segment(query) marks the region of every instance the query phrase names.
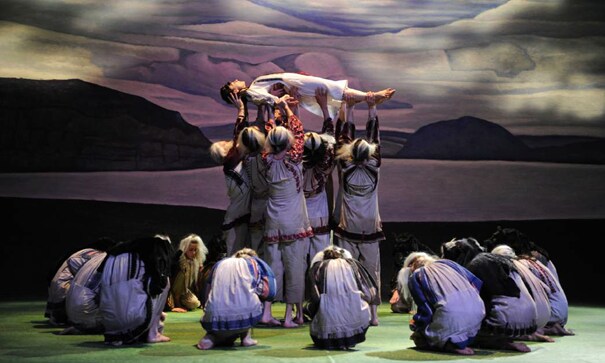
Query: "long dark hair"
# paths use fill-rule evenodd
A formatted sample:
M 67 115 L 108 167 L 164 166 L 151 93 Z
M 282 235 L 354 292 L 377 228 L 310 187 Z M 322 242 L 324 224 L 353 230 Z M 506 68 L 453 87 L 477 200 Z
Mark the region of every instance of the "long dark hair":
M 220 88 L 220 95 L 223 100 L 224 101 L 228 104 L 233 104 L 230 98 L 230 94 L 234 92 L 231 88 L 231 82 L 228 82 Z M 246 93 L 244 88 L 243 90 L 238 91 L 241 99 L 244 105 L 245 113 L 247 116 L 248 114 L 248 104 L 249 98 Z

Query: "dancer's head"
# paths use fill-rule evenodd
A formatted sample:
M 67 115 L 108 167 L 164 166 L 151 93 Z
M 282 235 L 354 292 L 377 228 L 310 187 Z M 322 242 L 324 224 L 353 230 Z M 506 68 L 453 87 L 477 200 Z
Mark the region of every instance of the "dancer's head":
M 233 145 L 233 141 L 219 141 L 212 144 L 210 148 L 210 154 L 214 161 L 219 164 L 223 164 L 225 158 L 229 151 Z
M 256 257 L 258 256 L 255 250 L 254 250 L 250 248 L 244 248 L 234 253 L 233 257 L 238 258 L 252 257 Z
M 357 138 L 352 142 L 348 144 L 341 146 L 338 152 L 337 158 L 340 159 L 350 160 L 356 163 L 362 163 L 370 159 L 371 156 L 376 152 L 378 145 L 370 143 L 362 138 Z
M 516 256 L 515 251 L 510 246 L 506 245 L 498 245 L 490 252 L 492 253 L 500 255 L 507 257 L 515 258 Z
M 458 239 L 453 239 L 450 241 L 442 243 L 440 247 L 441 253 L 441 257 L 454 261 L 466 267 L 472 260 L 476 256 L 480 253 L 485 252 L 485 249 L 479 244 L 477 240 L 471 237 Z
M 294 143 L 294 137 L 292 133 L 286 128 L 282 126 L 277 126 L 270 131 L 265 142 L 265 151 L 269 153 L 277 154 L 285 150 L 288 150 Z
M 405 260 L 402 268 L 409 268 L 411 273 L 412 272 L 419 268 L 436 260 L 435 256 L 429 254 L 424 252 L 412 252 Z
M 327 260 L 334 259 L 342 258 L 347 259 L 353 259 L 352 254 L 347 250 L 343 248 L 336 246 L 332 245 L 324 249 L 316 254 L 313 258 L 310 265 L 314 265 L 315 263 Z
M 238 93 L 242 90 L 246 89 L 246 82 L 242 81 L 235 79 L 235 80 L 228 82 L 220 88 L 220 93 L 221 97 L 226 103 L 231 104 L 232 104 L 232 102 L 230 96 L 231 93 Z
M 304 137 L 305 141 L 304 146 L 304 151 L 303 155 L 305 163 L 309 163 L 313 165 L 323 160 L 329 144 L 334 138 L 328 135 L 321 135 L 315 132 L 307 132 Z
M 204 243 L 199 235 L 192 233 L 183 238 L 180 242 L 179 249 L 183 252 L 182 256 L 187 259 L 192 260 L 196 260 L 201 265 L 205 262 L 208 250 Z
M 241 154 L 246 154 L 253 153 L 261 151 L 264 146 L 265 142 L 265 136 L 259 129 L 255 127 L 250 126 L 243 129 L 238 136 L 237 147 Z

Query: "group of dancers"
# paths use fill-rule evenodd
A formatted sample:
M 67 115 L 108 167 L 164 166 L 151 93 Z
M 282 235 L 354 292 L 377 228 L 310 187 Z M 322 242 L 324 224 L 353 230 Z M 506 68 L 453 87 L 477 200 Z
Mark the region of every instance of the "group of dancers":
M 411 337 L 417 347 L 466 355 L 474 354 L 473 347 L 528 352 L 532 350 L 522 341 L 554 342 L 552 335 L 558 336 L 573 335 L 572 331 L 565 327 L 568 319 L 568 301 L 559 280 L 556 268 L 545 249 L 532 242 L 524 233 L 512 228 L 500 228 L 482 244 L 472 237 L 452 240 L 441 244 L 439 256 L 430 250 L 412 252 L 407 255 L 397 277 L 397 287 L 400 298 L 414 311 L 410 326 L 413 332 Z
M 228 255 L 246 246 L 254 250 L 271 266 L 277 282 L 276 300 L 287 303 L 283 323 L 273 316 L 271 302 L 267 301 L 261 323 L 273 326 L 296 327 L 304 323 L 303 302 L 309 295 L 305 277 L 316 254 L 333 244 L 345 249 L 368 271 L 376 285 L 376 293 L 370 301 L 371 325 L 378 325 L 377 307 L 380 303 L 380 259 L 379 242 L 385 239 L 380 218 L 377 195 L 381 160 L 377 106 L 393 97 L 395 90 L 390 88 L 374 92 L 365 92 L 350 88 L 346 80 L 337 81 L 296 73 L 277 73 L 258 77 L 248 85 L 245 81 L 234 80 L 224 85 L 220 92 L 223 99 L 236 108 L 237 112 L 232 139 L 213 143 L 211 153 L 219 164 L 223 166 L 229 200 L 223 225 Z M 365 137 L 356 137 L 354 120 L 355 106 L 363 101 L 369 106 Z M 299 111 L 299 106 L 322 118 L 322 129 L 318 132 L 305 130 Z M 256 119 L 249 120 L 248 101 L 257 106 Z M 337 167 L 339 188 L 334 193 L 332 174 Z
M 347 81 L 336 81 L 295 73 L 280 73 L 258 77 L 249 85 L 236 79 L 221 88 L 221 97 L 238 110 L 232 140 L 213 143 L 210 153 L 223 167 L 229 199 L 221 234 L 207 245 L 194 233 L 182 239 L 176 252 L 168 236 L 156 235 L 119 243 L 104 239 L 71 255 L 58 269 L 50 284 L 46 315 L 54 325 L 67 324 L 64 333 L 85 332 L 103 333 L 107 344 L 118 345 L 136 342 L 165 342 L 171 340 L 162 333 L 167 310 L 177 312 L 204 309 L 200 321 L 205 333 L 196 345 L 202 351 L 221 345 L 232 345 L 238 338 L 243 347 L 257 344 L 250 333 L 253 326 L 295 328 L 310 320 L 309 333 L 316 347 L 324 349 L 350 349 L 364 341 L 368 327 L 379 325 L 377 309 L 381 302 L 379 241 L 384 240 L 378 205 L 377 190 L 381 160 L 377 105 L 389 100 L 396 90 L 390 88 L 376 92 L 364 92 L 348 88 Z M 440 258 L 431 252 L 410 251 L 397 275 L 397 294 L 410 307 L 412 339 L 418 348 L 473 355 L 473 347 L 530 351 L 519 339 L 552 341 L 549 335 L 567 335 L 567 301 L 553 265 L 544 250 L 531 243 L 499 231 L 483 246 L 471 238 L 443 243 Z M 362 101 L 369 106 L 365 137 L 356 137 L 353 108 Z M 323 117 L 321 132 L 305 131 L 297 107 Z M 274 318 L 271 305 L 276 301 L 286 302 L 284 320 Z M 248 101 L 257 107 L 256 120 L 248 120 Z M 331 174 L 337 169 L 338 189 L 333 191 Z

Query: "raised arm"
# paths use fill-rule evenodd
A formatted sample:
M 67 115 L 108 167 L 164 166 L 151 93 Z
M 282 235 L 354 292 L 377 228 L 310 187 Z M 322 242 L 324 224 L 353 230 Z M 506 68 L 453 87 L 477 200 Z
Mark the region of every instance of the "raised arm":
M 380 143 L 379 124 L 377 115 L 377 111 L 375 97 L 372 93 L 368 92 L 368 96 L 366 98 L 368 106 L 368 120 L 366 124 L 366 137 L 368 142 L 378 144 Z
M 353 97 L 345 95 L 344 102 L 344 109 L 342 106 L 339 115 L 339 119 L 337 125 L 337 134 L 338 132 L 337 144 L 340 145 L 351 143 L 355 138 L 354 110 L 355 104 L 356 103 Z
M 233 131 L 233 135 L 234 147 L 237 142 L 237 139 L 240 133 L 247 125 L 247 114 L 245 105 L 238 92 L 232 92 L 230 95 L 230 99 L 235 108 L 239 111 L 238 112 L 236 120 Z
M 292 102 L 288 102 L 291 97 L 288 95 L 282 97 L 278 103 L 281 111 L 287 120 L 287 124 L 285 125 L 292 133 L 295 139 L 294 143 L 288 152 L 291 160 L 296 163 L 302 162 L 304 147 L 304 129 L 302 123 L 299 118 L 295 115 L 290 106 Z
M 323 117 L 323 121 L 321 133 L 331 135 L 329 136 L 334 136 L 335 133 L 333 121 L 329 114 L 328 103 L 328 90 L 324 87 L 318 87 L 315 92 L 315 98 L 322 111 Z

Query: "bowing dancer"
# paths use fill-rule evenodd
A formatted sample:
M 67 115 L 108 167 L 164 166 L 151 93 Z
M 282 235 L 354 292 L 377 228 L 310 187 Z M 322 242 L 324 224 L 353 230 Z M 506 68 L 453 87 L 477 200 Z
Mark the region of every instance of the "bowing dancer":
M 306 308 L 312 318 L 310 326 L 310 334 L 315 346 L 320 349 L 334 349 L 347 350 L 364 341 L 371 317 L 369 303 L 373 302 L 377 295 L 377 284 L 367 270 L 345 250 L 336 246 L 330 246 L 314 255 L 308 274 L 308 281 L 311 293 Z
M 401 295 L 412 297 L 417 309 L 410 323 L 410 328 L 413 332 L 411 338 L 419 349 L 424 349 L 449 352 L 465 355 L 471 355 L 475 352 L 469 345 L 473 342 L 480 328 L 485 315 L 485 307 L 479 293 L 483 282 L 464 267 L 453 261 L 445 259 L 441 259 L 424 252 L 412 252 L 407 257 L 398 275 L 399 284 L 402 288 Z
M 527 266 L 538 278 L 548 286 L 548 295 L 551 306 L 551 317 L 543 330 L 543 334 L 560 336 L 571 335 L 576 335 L 573 331 L 566 328 L 568 317 L 568 301 L 564 290 L 558 276 L 557 270 L 547 251 L 542 247 L 530 240 L 528 236 L 516 229 L 512 228 L 500 228 L 487 240 L 483 242 L 486 248 L 494 248 L 500 244 L 510 246 L 520 262 Z
M 389 302 L 391 305 L 391 311 L 395 313 L 413 313 L 415 309 L 413 301 L 410 296 L 404 297 L 400 294 L 402 287 L 399 278 L 399 273 L 401 272 L 406 259 L 412 252 L 425 252 L 431 255 L 436 255 L 431 249 L 431 248 L 424 244 L 415 236 L 413 234 L 405 232 L 401 234 L 393 234 L 394 241 L 393 248 L 393 264 L 394 262 L 393 270 L 394 272 L 391 278 L 391 295 Z
M 170 281 L 171 263 L 174 251 L 167 235 L 156 235 L 152 237 L 138 238 L 121 244 L 109 250 L 106 258 L 99 268 L 102 273 L 99 308 L 102 316 L 105 343 L 117 346 L 142 342 L 154 343 L 171 341 L 169 337 L 163 335 L 164 322 L 166 315 L 163 311 L 170 288 Z
M 241 340 L 241 346 L 254 346 L 258 342 L 252 338 L 251 329 L 262 319 L 264 306 L 263 301 L 271 301 L 274 297 L 276 288 L 274 275 L 270 267 L 257 256 L 256 252 L 249 248 L 244 248 L 233 255 L 217 262 L 214 266 L 207 281 L 207 296 L 203 315 L 200 321 L 202 326 L 206 333 L 197 344 L 198 349 L 207 350 L 217 346 L 232 346 L 237 338 Z
M 335 244 L 351 252 L 352 256 L 361 263 L 367 269 L 378 284 L 378 294 L 376 299 L 371 305 L 371 325 L 379 325 L 377 309 L 381 302 L 380 289 L 380 251 L 379 244 L 385 237 L 382 228 L 378 202 L 378 188 L 381 160 L 379 126 L 376 105 L 387 99 L 383 97 L 378 99 L 370 92 L 366 100 L 369 111 L 368 120 L 366 124 L 366 138 L 355 138 L 355 126 L 353 120 L 353 112 L 356 101 L 350 97 L 346 97 L 344 116 L 345 120 L 342 124 L 342 129 L 336 131 L 339 136 L 337 143 L 337 154 L 336 158 L 339 171 L 340 188 L 337 200 L 339 204 L 338 213 L 338 223 L 334 230 Z
M 76 273 L 67 292 L 65 300 L 65 305 L 67 317 L 67 327 L 60 333 L 61 335 L 82 334 L 98 334 L 104 331 L 99 305 L 101 274 L 98 269 L 106 257 L 107 253 L 104 250 L 90 258 Z
M 511 247 L 506 245 L 498 245 L 490 252 L 510 258 L 526 285 L 536 305 L 537 317 L 536 321 L 537 329 L 534 333 L 520 338 L 520 340 L 538 341 L 545 342 L 554 342 L 554 339 L 545 334 L 545 327 L 551 316 L 551 306 L 548 295 L 548 286 L 537 277 L 524 263 L 519 260 Z
M 503 256 L 484 252 L 483 248 L 474 238 L 464 238 L 443 243 L 441 247 L 442 257 L 452 260 L 464 266 L 483 282 L 480 294 L 485 306 L 486 316 L 473 345 L 490 349 L 497 349 L 512 350 L 522 352 L 530 352 L 531 350 L 525 343 L 516 341 L 534 333 L 537 328 L 537 309 L 534 301 L 519 273 L 510 259 Z
M 336 81 L 300 73 L 283 72 L 265 75 L 256 78 L 248 85 L 243 81 L 236 79 L 225 84 L 220 91 L 221 96 L 227 103 L 231 102 L 228 95 L 232 92 L 243 92 L 254 104 L 267 103 L 273 106 L 278 102 L 279 98 L 285 94 L 288 94 L 300 101 L 301 106 L 310 112 L 319 116 L 323 116 L 323 112 L 315 97 L 316 89 L 320 88 L 328 90 L 328 114 L 334 120 L 339 112 L 342 100 L 346 97 L 356 103 L 364 101 L 371 92 L 366 92 L 349 88 L 347 80 L 340 80 Z M 396 91 L 392 87 L 372 93 L 378 103 L 391 98 Z
M 44 315 L 48 319 L 51 325 L 63 325 L 67 323 L 68 318 L 66 310 L 66 297 L 75 276 L 80 269 L 87 263 L 96 256 L 104 254 L 106 250 L 113 246 L 117 243 L 109 238 L 103 237 L 85 246 L 67 257 L 61 260 L 61 264 L 58 268 L 54 270 L 54 274 L 50 280 L 48 286 L 48 297 Z

